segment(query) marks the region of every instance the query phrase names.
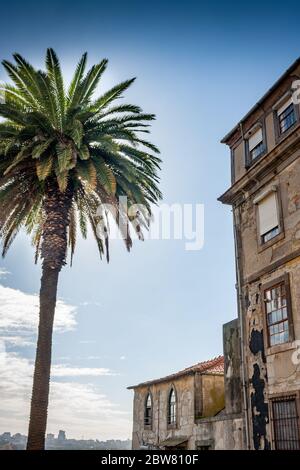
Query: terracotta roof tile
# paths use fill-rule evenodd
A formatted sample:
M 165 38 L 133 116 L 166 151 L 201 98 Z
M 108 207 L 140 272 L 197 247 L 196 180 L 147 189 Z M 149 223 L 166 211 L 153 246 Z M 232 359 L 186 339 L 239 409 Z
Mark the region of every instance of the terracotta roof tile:
M 169 381 L 180 377 L 186 375 L 194 374 L 197 372 L 205 374 L 215 374 L 219 375 L 224 373 L 224 356 L 219 356 L 207 361 L 201 362 L 170 375 L 161 378 L 148 381 L 141 383 L 137 385 L 128 387 L 128 389 L 132 389 L 153 384 L 158 383 Z

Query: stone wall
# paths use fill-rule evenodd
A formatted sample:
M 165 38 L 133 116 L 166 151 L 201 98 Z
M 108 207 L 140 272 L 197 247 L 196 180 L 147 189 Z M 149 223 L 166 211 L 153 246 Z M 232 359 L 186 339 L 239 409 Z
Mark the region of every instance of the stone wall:
M 171 382 L 156 383 L 149 386 L 140 386 L 134 390 L 133 445 L 133 449 L 137 449 L 144 445 L 156 448 L 166 439 L 187 438 L 187 448 L 193 450 L 200 446 L 210 445 L 214 449 L 243 449 L 243 422 L 240 414 L 232 414 L 226 415 L 224 409 L 224 376 L 220 374 L 216 375 L 208 374 L 184 375 Z M 176 428 L 170 428 L 167 423 L 168 397 L 172 387 L 175 387 L 177 398 L 177 424 Z M 145 429 L 144 420 L 145 400 L 150 391 L 153 402 L 153 417 L 151 429 Z M 201 416 L 196 414 L 196 405 L 201 412 Z M 215 416 L 220 411 L 219 415 Z
M 281 170 L 280 166 L 276 169 L 276 176 L 272 175 L 261 188 L 256 191 L 251 193 L 240 207 L 241 213 L 240 229 L 241 233 L 241 240 L 243 251 L 243 276 L 246 281 L 254 276 L 262 270 L 269 267 L 270 264 L 278 261 L 286 255 L 300 249 L 300 150 L 290 157 L 291 164 Z M 260 191 L 263 191 L 272 186 L 277 186 L 279 190 L 284 228 L 284 237 L 280 240 L 268 248 L 261 250 L 258 249 L 256 207 L 253 201 Z
M 300 259 L 297 254 L 300 248 L 300 150 L 296 152 L 279 164 L 273 175 L 269 175 L 268 180 L 259 190 L 250 194 L 240 208 L 240 223 L 238 228 L 241 234 L 241 253 L 243 280 L 243 317 L 245 321 L 245 353 L 247 360 L 248 382 L 248 395 L 250 411 L 250 432 L 252 436 L 252 449 L 269 449 L 272 445 L 272 432 L 270 422 L 270 408 L 269 397 L 275 394 L 279 395 L 285 392 L 300 390 L 300 373 L 299 366 L 293 364 L 292 356 L 296 349 L 294 341 L 268 348 L 264 308 L 263 289 L 264 285 L 274 282 L 283 275 L 288 274 L 290 283 L 294 337 L 295 341 L 300 339 Z M 284 235 L 277 242 L 263 250 L 258 248 L 256 215 L 253 200 L 260 190 L 264 190 L 275 184 L 279 189 L 284 230 Z
M 221 410 L 225 407 L 224 388 L 224 375 L 203 374 L 202 379 L 203 408 L 202 417 L 210 417 L 214 416 Z
M 204 419 L 195 427 L 192 439 L 191 440 L 191 448 L 196 449 L 200 447 L 210 446 L 210 449 L 215 450 L 244 450 L 244 427 L 243 420 L 240 414 L 236 415 L 231 415 L 215 417 L 215 418 Z
M 134 390 L 134 407 L 133 430 L 133 449 L 139 448 L 142 443 L 147 443 L 154 446 L 158 446 L 160 442 L 172 437 L 190 436 L 193 434 L 194 418 L 194 375 L 186 375 L 172 382 L 154 384 L 149 387 L 140 387 Z M 167 419 L 169 394 L 173 385 L 175 387 L 177 398 L 177 425 L 175 429 L 168 429 Z M 153 400 L 153 410 L 152 429 L 145 429 L 144 424 L 144 407 L 146 397 L 150 390 Z
M 241 369 L 241 351 L 240 338 L 239 323 L 238 319 L 236 319 L 223 325 L 223 339 L 224 361 L 225 398 L 226 408 L 226 413 L 228 414 L 241 413 L 242 409 L 242 392 Z

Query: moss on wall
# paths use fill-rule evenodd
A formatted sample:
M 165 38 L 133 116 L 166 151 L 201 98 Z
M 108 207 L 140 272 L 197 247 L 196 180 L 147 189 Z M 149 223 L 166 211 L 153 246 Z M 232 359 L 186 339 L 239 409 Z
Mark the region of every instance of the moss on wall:
M 224 377 L 222 376 L 216 376 L 208 375 L 204 377 L 203 384 L 204 406 L 203 413 L 203 417 L 212 417 L 214 416 L 225 407 Z

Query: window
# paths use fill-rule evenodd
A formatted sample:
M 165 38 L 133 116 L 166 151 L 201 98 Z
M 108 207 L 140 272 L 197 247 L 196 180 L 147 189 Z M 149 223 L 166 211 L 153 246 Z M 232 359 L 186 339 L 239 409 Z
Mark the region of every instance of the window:
M 285 102 L 277 111 L 278 122 L 279 130 L 280 135 L 285 133 L 288 129 L 294 125 L 296 121 L 296 117 L 295 108 L 291 97 L 290 99 Z
M 148 427 L 152 426 L 152 397 L 150 393 L 149 392 L 146 398 L 145 405 L 144 421 L 144 425 Z
M 172 388 L 169 395 L 168 406 L 168 424 L 171 425 L 175 425 L 176 423 L 177 413 L 176 394 L 174 388 Z
M 264 297 L 266 318 L 266 322 L 268 337 L 268 342 L 269 346 L 286 343 L 290 340 L 291 320 L 290 295 L 288 278 L 285 275 L 280 281 L 264 290 Z
M 259 128 L 255 133 L 248 138 L 248 142 L 249 158 L 250 162 L 254 161 L 257 158 L 264 152 L 265 148 L 265 146 L 263 140 L 263 135 L 262 128 Z
M 278 200 L 277 191 L 272 191 L 267 193 L 257 201 L 258 207 L 259 229 L 259 233 L 261 244 L 266 243 L 271 240 L 275 237 L 281 232 L 280 228 L 279 215 Z
M 296 396 L 287 396 L 273 400 L 272 401 L 273 426 L 274 436 L 274 445 L 276 450 L 300 450 L 299 420 L 297 409 Z

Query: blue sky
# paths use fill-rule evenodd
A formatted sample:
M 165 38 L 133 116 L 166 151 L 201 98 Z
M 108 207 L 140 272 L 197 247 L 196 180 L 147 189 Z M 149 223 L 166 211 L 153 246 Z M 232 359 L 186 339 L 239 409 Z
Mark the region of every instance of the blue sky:
M 126 101 L 138 104 L 146 111 L 158 115 L 152 131 L 152 140 L 160 147 L 163 160 L 161 186 L 166 203 L 203 203 L 205 207 L 205 246 L 200 252 L 186 251 L 182 241 L 157 241 L 137 242 L 129 255 L 120 243 L 114 243 L 109 266 L 99 260 L 93 240 L 79 241 L 73 267 L 66 267 L 61 275 L 59 291 L 61 320 L 54 337 L 53 359 L 54 373 L 48 431 L 56 433 L 62 427 L 71 437 L 130 437 L 132 394 L 126 386 L 151 378 L 157 377 L 222 353 L 222 324 L 236 316 L 234 259 L 231 212 L 216 199 L 230 184 L 229 150 L 218 142 L 300 54 L 299 4 L 287 0 L 282 9 L 272 2 L 252 2 L 250 6 L 236 2 L 212 2 L 205 6 L 197 2 L 118 2 L 49 2 L 29 2 L 16 2 L 1 7 L 0 59 L 9 59 L 16 50 L 36 65 L 42 66 L 45 50 L 50 45 L 59 54 L 67 80 L 82 53 L 88 51 L 91 64 L 106 56 L 110 62 L 103 83 L 103 90 L 124 79 L 137 76 L 137 80 L 127 94 Z M 30 373 L 35 351 L 33 334 L 35 326 L 34 306 L 39 288 L 40 266 L 34 266 L 30 241 L 21 233 L 6 259 L 0 262 L 0 315 L 0 328 L 3 335 L 2 355 L 4 375 L 0 403 L 0 431 L 26 432 L 29 406 Z M 0 80 L 7 78 L 1 68 Z

